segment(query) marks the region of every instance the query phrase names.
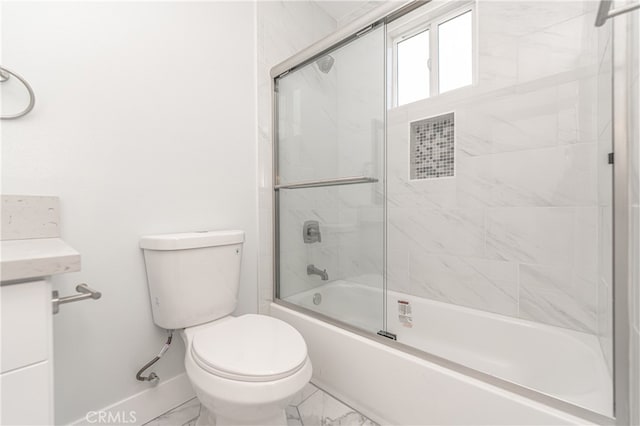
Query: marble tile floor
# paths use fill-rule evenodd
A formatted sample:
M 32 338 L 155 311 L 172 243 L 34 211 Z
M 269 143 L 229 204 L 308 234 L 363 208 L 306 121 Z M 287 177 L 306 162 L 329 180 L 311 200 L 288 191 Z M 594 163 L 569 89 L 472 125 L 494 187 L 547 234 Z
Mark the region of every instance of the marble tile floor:
M 379 425 L 357 411 L 331 396 L 314 385 L 309 383 L 294 399 L 286 409 L 287 421 L 287 426 L 377 426 Z M 199 401 L 194 398 L 151 421 L 144 426 L 195 426 L 201 409 Z
M 145 424 L 144 426 L 195 426 L 197 420 L 200 414 L 201 406 L 197 398 L 194 398 L 169 411 Z

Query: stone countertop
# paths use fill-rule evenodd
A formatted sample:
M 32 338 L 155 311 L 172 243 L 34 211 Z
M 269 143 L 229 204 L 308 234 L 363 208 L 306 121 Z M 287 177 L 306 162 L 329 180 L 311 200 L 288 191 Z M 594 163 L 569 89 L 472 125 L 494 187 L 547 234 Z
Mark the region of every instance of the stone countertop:
M 58 274 L 80 271 L 80 254 L 59 238 L 37 238 L 35 239 L 7 240 L 0 242 L 0 278 L 3 284 L 8 281 L 27 280 Z

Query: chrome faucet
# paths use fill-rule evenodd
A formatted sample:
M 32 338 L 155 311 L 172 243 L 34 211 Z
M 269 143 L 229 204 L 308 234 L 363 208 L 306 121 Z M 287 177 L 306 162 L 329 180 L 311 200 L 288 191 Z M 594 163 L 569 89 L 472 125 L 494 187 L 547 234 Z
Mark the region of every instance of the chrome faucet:
M 323 281 L 324 279 L 325 281 L 329 279 L 326 270 L 322 270 L 316 267 L 312 264 L 308 264 L 310 265 L 307 265 L 307 275 L 319 275 Z

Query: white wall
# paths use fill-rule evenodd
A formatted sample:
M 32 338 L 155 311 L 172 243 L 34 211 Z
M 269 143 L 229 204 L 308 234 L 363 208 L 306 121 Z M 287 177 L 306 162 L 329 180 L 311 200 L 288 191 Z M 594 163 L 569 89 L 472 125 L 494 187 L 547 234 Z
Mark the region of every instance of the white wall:
M 70 294 L 77 283 L 84 282 L 103 292 L 103 299 L 64 306 L 54 319 L 56 423 L 65 423 L 84 416 L 87 411 L 99 409 L 149 387 L 134 380 L 137 369 L 158 353 L 166 335 L 152 323 L 142 252 L 137 246 L 140 235 L 217 228 L 240 228 L 246 232 L 238 313 L 257 311 L 257 280 L 256 97 L 255 3 L 49 2 L 2 2 L 2 64 L 23 74 L 34 87 L 38 101 L 33 112 L 19 121 L 2 121 L 2 193 L 56 195 L 61 199 L 62 237 L 82 254 L 82 272 L 54 280 L 54 285 L 62 295 Z M 184 348 L 179 337 L 155 370 L 164 381 L 183 372 Z

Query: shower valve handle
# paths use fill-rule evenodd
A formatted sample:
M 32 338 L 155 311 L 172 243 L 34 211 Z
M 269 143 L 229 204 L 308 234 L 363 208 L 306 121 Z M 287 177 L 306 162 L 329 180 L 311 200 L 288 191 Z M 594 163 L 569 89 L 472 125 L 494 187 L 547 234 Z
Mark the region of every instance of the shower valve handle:
M 303 240 L 305 244 L 309 244 L 322 241 L 321 234 L 319 227 L 319 222 L 314 220 L 304 221 L 303 230 Z

